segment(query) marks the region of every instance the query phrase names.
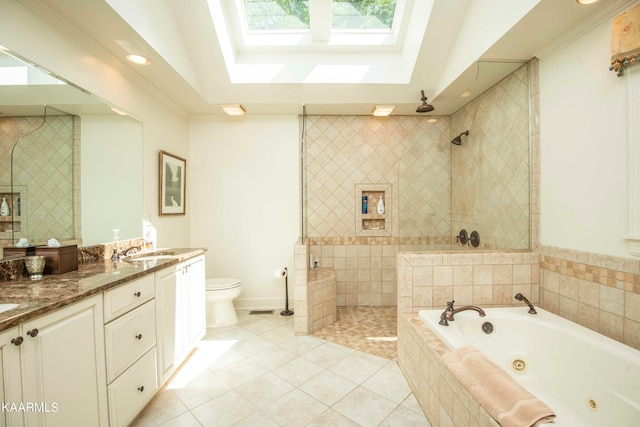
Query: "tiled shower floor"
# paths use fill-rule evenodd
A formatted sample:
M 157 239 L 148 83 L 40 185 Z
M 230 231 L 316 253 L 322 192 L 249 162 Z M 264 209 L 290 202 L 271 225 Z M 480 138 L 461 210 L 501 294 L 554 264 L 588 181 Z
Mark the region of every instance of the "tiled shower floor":
M 337 307 L 337 322 L 312 334 L 312 335 L 319 338 L 361 351 L 389 359 L 395 359 L 397 352 L 397 307 Z
M 294 336 L 293 317 L 281 317 L 278 311 L 272 315 L 249 315 L 248 311 L 239 311 L 239 322 L 236 326 L 208 330 L 198 348 L 172 381 L 152 400 L 131 426 L 195 427 L 200 426 L 339 426 L 430 426 L 411 391 L 395 360 L 395 341 L 385 339 L 395 336 L 395 309 L 379 308 L 339 309 L 339 320 L 333 327 L 309 336 Z

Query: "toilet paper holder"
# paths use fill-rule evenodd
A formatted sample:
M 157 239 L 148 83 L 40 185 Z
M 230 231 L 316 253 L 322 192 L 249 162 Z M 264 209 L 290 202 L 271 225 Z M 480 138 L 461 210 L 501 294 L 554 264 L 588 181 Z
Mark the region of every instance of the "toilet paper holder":
M 285 278 L 285 310 L 281 311 L 281 316 L 289 316 L 294 314 L 293 310 L 289 310 L 288 301 L 288 271 L 287 267 L 280 269 L 274 269 L 274 277 L 279 278 Z

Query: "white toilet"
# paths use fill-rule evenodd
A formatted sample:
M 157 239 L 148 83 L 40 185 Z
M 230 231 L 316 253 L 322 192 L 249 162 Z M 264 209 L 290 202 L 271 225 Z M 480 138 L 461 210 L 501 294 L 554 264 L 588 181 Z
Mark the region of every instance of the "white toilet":
M 206 278 L 206 326 L 209 328 L 214 328 L 235 325 L 238 321 L 233 303 L 233 299 L 239 296 L 241 292 L 241 281 L 233 278 Z

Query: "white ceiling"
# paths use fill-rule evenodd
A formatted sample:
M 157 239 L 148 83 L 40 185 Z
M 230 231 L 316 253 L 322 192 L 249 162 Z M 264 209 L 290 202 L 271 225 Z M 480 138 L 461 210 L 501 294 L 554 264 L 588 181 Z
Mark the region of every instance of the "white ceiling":
M 231 74 L 230 60 L 236 64 L 266 63 L 280 55 L 265 48 L 256 58 L 240 51 L 239 46 L 220 44 L 226 33 L 217 19 L 212 19 L 212 11 L 216 14 L 225 7 L 228 0 L 18 0 L 85 46 L 95 55 L 151 91 L 173 100 L 185 115 L 222 114 L 219 104 L 240 103 L 249 114 L 299 114 L 304 103 L 308 114 L 371 114 L 375 105 L 396 105 L 393 115 L 415 114 L 423 90 L 436 109 L 427 115 L 449 115 L 533 57 L 543 55 L 606 17 L 632 4 L 634 0 L 603 0 L 591 6 L 578 6 L 575 0 L 407 0 L 413 7 L 409 21 L 417 24 L 404 35 L 405 45 L 395 54 L 401 69 L 388 58 L 378 62 L 384 64 L 364 77 L 350 75 L 351 81 L 344 83 L 310 83 L 293 70 L 259 83 L 231 83 L 240 80 Z M 336 64 L 365 63 L 368 52 L 340 52 Z M 149 56 L 151 63 L 143 67 L 130 64 L 124 60 L 125 54 L 134 52 Z M 314 55 L 327 54 L 298 52 L 306 57 L 305 61 L 313 61 Z M 460 94 L 466 91 L 473 93 L 470 97 L 460 98 Z

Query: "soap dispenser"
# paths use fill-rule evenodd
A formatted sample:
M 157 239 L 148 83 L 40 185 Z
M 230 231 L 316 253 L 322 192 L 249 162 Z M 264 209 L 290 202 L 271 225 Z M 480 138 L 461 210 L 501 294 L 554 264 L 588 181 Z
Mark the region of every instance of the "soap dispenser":
M 5 197 L 2 197 L 2 200 L 0 204 L 0 216 L 1 216 L 5 217 L 10 215 L 10 211 L 8 203 Z
M 381 195 L 380 197 L 377 206 L 377 213 L 380 214 L 384 214 L 385 206 L 384 208 L 384 203 Z

